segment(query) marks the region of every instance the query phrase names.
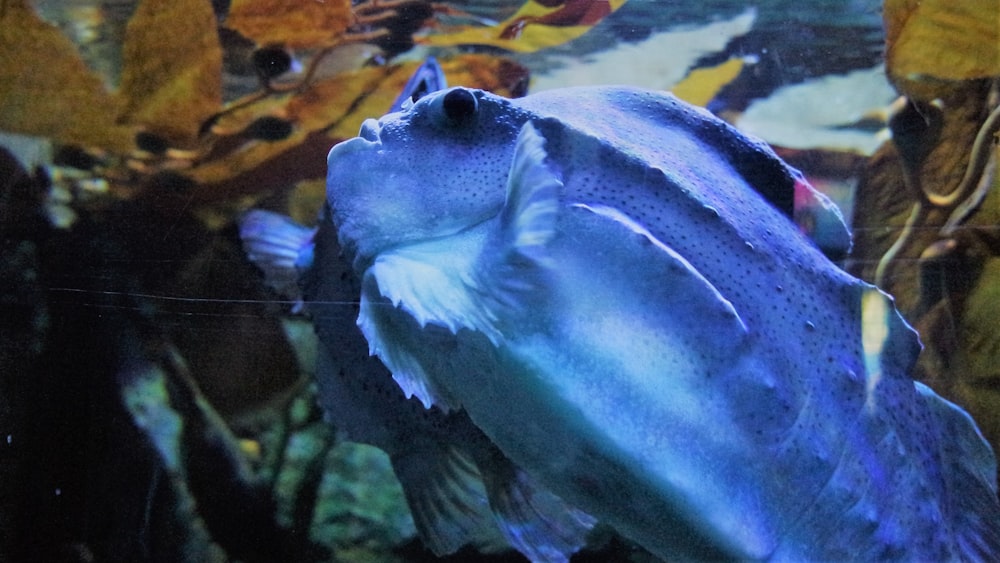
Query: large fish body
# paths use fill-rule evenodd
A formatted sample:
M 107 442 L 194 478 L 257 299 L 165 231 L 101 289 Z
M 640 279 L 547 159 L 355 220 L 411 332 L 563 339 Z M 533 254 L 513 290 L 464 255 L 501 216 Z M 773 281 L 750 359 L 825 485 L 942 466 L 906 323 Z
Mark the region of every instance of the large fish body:
M 251 210 L 240 220 L 240 234 L 249 259 L 262 270 L 269 285 L 296 303 L 295 309 L 310 315 L 318 338 L 315 371 L 319 401 L 328 420 L 345 439 L 377 446 L 387 453 L 404 492 L 419 533 L 426 546 L 439 555 L 451 554 L 467 544 L 488 552 L 512 546 L 534 562 L 561 563 L 583 546 L 594 519 L 551 493 L 504 456 L 462 412 L 445 413 L 438 409 L 427 409 L 415 399 L 406 397 L 383 365 L 368 354 L 368 347 L 356 324 L 360 281 L 342 252 L 327 212 L 322 212 L 316 228 L 296 224 L 287 216 L 264 210 Z M 435 60 L 430 57 L 411 78 L 389 111 L 397 111 L 430 92 L 444 88 L 444 74 Z
M 1000 552 L 995 457 L 967 414 L 908 377 L 920 343 L 883 293 L 838 269 L 789 219 L 794 190 L 807 190 L 815 207 L 839 220 L 836 210 L 762 144 L 666 94 L 616 87 L 553 90 L 513 101 L 460 87 L 428 96 L 404 111 L 365 122 L 358 137 L 335 146 L 329 157 L 328 196 L 340 237 L 362 279 L 359 326 L 402 388 L 428 405 L 464 410 L 507 456 L 550 489 L 660 556 L 788 560 L 992 558 Z M 830 246 L 845 248 L 847 228 Z

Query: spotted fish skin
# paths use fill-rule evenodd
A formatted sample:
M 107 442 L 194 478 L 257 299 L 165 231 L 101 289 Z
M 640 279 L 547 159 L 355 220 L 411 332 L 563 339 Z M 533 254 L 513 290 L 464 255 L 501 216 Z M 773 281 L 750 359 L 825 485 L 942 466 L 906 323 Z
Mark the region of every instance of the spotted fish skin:
M 585 544 L 587 535 L 595 522 L 594 518 L 561 500 L 505 457 L 462 412 L 443 413 L 440 409 L 425 409 L 416 399 L 406 397 L 383 365 L 368 354 L 368 348 L 355 323 L 361 284 L 337 242 L 336 230 L 324 208 L 316 228 L 299 225 L 286 216 L 256 208 L 243 215 L 238 228 L 249 260 L 261 269 L 269 286 L 296 303 L 292 310 L 309 314 L 318 338 L 315 371 L 319 401 L 327 418 L 342 438 L 375 446 L 387 453 L 404 492 L 417 529 L 425 545 L 437 555 L 451 554 L 467 544 L 489 552 L 513 547 L 534 563 L 564 563 Z M 446 87 L 443 71 L 431 56 L 415 72 L 389 111 L 405 109 L 423 96 Z
M 921 345 L 887 295 L 840 270 L 789 221 L 791 194 L 805 183 L 764 145 L 666 94 L 619 87 L 559 89 L 511 101 L 475 90 L 453 89 L 426 97 L 407 110 L 364 123 L 358 137 L 334 147 L 329 156 L 328 198 L 341 239 L 363 281 L 359 323 L 371 346 L 406 392 L 440 408 L 463 409 L 507 456 L 556 493 L 662 557 L 765 559 L 988 559 L 1000 553 L 995 458 L 968 415 L 908 377 Z M 832 204 L 813 192 L 818 208 L 837 216 Z M 848 247 L 847 230 L 834 246 Z

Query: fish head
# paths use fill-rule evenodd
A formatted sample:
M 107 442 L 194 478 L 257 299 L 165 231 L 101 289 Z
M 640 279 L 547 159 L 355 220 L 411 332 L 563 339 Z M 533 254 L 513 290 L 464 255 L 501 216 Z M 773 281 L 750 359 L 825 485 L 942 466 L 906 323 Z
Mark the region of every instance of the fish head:
M 328 155 L 327 197 L 345 250 L 363 263 L 388 248 L 416 241 L 451 236 L 497 215 L 503 206 L 506 183 L 516 138 L 528 115 L 506 99 L 480 90 L 453 88 L 426 95 L 402 111 L 363 122 L 359 136 L 335 145 Z

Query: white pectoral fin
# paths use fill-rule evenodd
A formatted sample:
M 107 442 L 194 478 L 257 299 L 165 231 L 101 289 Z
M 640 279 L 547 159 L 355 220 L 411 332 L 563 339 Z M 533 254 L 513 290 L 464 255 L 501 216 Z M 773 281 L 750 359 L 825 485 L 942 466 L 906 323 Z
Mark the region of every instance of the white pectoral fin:
M 460 331 L 465 330 L 484 335 L 493 346 L 499 346 L 503 338 L 499 325 L 512 309 L 524 310 L 525 301 L 538 286 L 538 277 L 548 266 L 546 247 L 555 235 L 559 191 L 563 185 L 545 164 L 544 140 L 530 123 L 525 125 L 518 139 L 507 188 L 507 198 L 500 216 L 453 235 L 396 248 L 379 255 L 365 275 L 359 323 L 370 344 L 371 351 L 382 359 L 408 396 L 415 395 L 426 405 L 436 404 L 444 408 L 456 407 L 434 383 L 431 371 L 444 368 L 438 357 Z
M 461 329 L 482 333 L 496 346 L 501 337 L 490 308 L 483 303 L 482 296 L 472 279 L 471 270 L 480 247 L 478 234 L 471 232 L 441 241 L 433 241 L 392 250 L 379 256 L 365 275 L 358 323 L 369 343 L 371 353 L 381 358 L 407 396 L 417 396 L 426 407 L 436 405 L 446 410 L 459 407 L 433 381 L 430 365 L 437 365 L 443 350 L 449 347 Z
M 379 358 L 387 367 L 407 398 L 416 396 L 426 408 L 436 405 L 446 411 L 457 406 L 446 400 L 443 392 L 435 386 L 425 370 L 420 354 L 426 346 L 421 341 L 421 335 L 426 327 L 405 311 L 379 293 L 379 285 L 370 271 L 365 278 L 362 289 L 358 325 L 369 344 L 369 353 Z
M 497 336 L 491 313 L 482 306 L 470 273 L 474 261 L 464 247 L 469 246 L 459 236 L 445 241 L 420 244 L 391 251 L 379 257 L 370 270 L 370 275 L 377 281 L 379 293 L 393 304 L 409 314 L 421 328 L 431 325 L 443 326 L 455 335 L 462 328 L 482 332 L 493 338 Z

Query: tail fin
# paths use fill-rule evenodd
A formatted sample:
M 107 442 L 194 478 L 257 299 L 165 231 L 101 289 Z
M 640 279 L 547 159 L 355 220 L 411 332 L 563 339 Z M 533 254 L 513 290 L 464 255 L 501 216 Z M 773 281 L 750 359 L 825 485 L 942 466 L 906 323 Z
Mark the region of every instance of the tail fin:
M 274 212 L 255 209 L 246 213 L 240 220 L 239 231 L 247 257 L 264 273 L 266 283 L 281 295 L 296 301 L 296 306 L 292 309 L 297 312 L 302 307 L 302 299 L 298 283 L 300 272 L 312 264 L 312 240 L 317 230 L 297 224 L 288 217 Z
M 937 429 L 940 454 L 944 467 L 943 474 L 948 495 L 948 509 L 951 514 L 952 533 L 956 540 L 956 547 L 962 560 L 977 561 L 995 560 L 1000 554 L 1000 505 L 997 488 L 997 462 L 992 450 L 968 414 L 952 403 L 940 397 L 923 384 L 915 382 L 917 390 L 938 423 L 929 426 Z

